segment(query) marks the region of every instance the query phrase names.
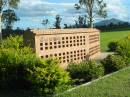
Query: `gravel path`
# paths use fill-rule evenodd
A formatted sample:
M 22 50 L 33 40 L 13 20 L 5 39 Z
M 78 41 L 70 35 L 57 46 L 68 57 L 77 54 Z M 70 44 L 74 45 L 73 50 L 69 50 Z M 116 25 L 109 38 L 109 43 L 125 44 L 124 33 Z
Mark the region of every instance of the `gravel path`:
M 100 60 L 101 60 L 105 58 L 109 55 L 111 55 L 115 53 L 113 52 L 101 52 L 101 55 L 95 59 Z

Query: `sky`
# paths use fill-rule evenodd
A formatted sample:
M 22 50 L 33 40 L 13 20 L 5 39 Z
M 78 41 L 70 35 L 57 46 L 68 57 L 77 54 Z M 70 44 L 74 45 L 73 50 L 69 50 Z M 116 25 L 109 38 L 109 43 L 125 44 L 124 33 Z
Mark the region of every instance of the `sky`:
M 73 4 L 78 3 L 78 0 L 20 0 L 20 1 L 17 11 L 16 9 L 16 13 L 20 19 L 20 21 L 19 21 L 14 24 L 14 28 L 21 27 L 19 28 L 26 29 L 28 27 L 35 29 L 38 28 L 43 28 L 45 27 L 41 24 L 43 19 L 49 19 L 49 22 L 48 27 L 53 27 L 55 21 L 55 17 L 58 13 L 63 18 L 62 21 L 62 27 L 64 23 L 65 24 L 74 24 L 74 20 L 76 20 L 79 14 L 83 14 L 82 15 L 86 12 L 76 11 Z M 104 0 L 107 4 L 108 17 L 106 18 L 115 18 L 126 21 L 130 21 L 130 0 Z M 99 19 L 98 19 L 94 21 L 99 21 Z

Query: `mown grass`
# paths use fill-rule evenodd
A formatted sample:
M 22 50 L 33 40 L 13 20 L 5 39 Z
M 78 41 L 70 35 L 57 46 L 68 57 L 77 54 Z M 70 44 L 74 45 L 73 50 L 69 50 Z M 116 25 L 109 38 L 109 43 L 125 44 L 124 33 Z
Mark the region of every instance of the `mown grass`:
M 119 40 L 129 35 L 130 35 L 130 30 L 128 31 L 121 31 L 107 32 L 102 32 L 101 35 L 101 50 L 103 51 L 107 51 L 108 49 L 108 47 L 107 47 L 110 42 Z
M 110 76 L 99 80 L 92 83 L 92 84 L 84 86 L 82 86 L 73 90 L 69 92 L 64 92 L 66 93 L 62 94 L 54 97 L 130 97 L 130 67 L 125 69 L 124 69 L 120 71 L 119 72 L 114 74 Z

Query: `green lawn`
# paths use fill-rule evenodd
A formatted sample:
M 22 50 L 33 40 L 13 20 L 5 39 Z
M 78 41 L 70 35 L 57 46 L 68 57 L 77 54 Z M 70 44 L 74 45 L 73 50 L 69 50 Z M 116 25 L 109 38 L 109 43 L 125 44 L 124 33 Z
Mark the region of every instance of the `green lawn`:
M 130 97 L 130 66 L 129 68 L 122 70 L 117 73 L 114 74 L 110 76 L 99 80 L 94 82 L 91 84 L 87 86 L 82 86 L 73 90 L 69 92 L 67 92 L 61 95 L 55 97 Z
M 110 42 L 120 40 L 120 39 L 129 35 L 130 35 L 130 31 L 116 31 L 114 32 L 102 32 L 101 35 L 101 50 L 103 51 L 107 51 L 107 46 Z

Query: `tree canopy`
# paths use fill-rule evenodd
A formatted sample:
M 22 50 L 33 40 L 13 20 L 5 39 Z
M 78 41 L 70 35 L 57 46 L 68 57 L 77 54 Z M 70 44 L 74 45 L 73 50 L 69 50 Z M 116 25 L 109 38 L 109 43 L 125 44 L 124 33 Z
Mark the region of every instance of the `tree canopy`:
M 78 10 L 82 8 L 85 8 L 86 13 L 87 17 L 87 19 L 89 27 L 93 27 L 94 18 L 96 17 L 100 17 L 105 18 L 107 15 L 106 6 L 107 8 L 106 2 L 105 4 L 104 0 L 79 0 L 79 4 L 75 4 L 75 8 Z

